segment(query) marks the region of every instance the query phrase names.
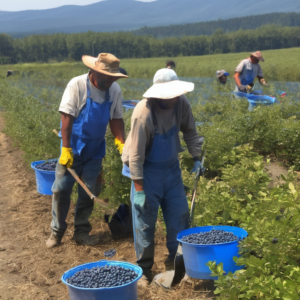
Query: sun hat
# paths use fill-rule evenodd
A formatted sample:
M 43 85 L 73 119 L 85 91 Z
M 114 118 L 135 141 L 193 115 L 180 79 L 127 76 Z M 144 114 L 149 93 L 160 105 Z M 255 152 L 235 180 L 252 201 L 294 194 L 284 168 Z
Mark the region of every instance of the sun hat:
M 229 76 L 230 74 L 224 70 L 218 70 L 216 73 L 216 75 L 218 78 L 224 75 L 225 76 Z
M 111 76 L 126 78 L 128 78 L 128 76 L 124 74 L 121 73 L 119 69 L 120 60 L 118 58 L 111 54 L 107 53 L 101 53 L 97 56 L 99 57 L 94 57 L 86 55 L 83 55 L 82 58 L 83 63 L 89 68 L 101 73 Z
M 260 61 L 264 62 L 265 61 L 260 51 L 257 51 L 250 54 L 255 57 Z
M 170 99 L 183 95 L 194 90 L 194 83 L 190 82 L 182 81 L 179 80 L 174 70 L 166 68 L 164 68 L 157 71 L 155 75 L 153 81 L 153 85 L 144 93 L 143 97 L 147 98 Z

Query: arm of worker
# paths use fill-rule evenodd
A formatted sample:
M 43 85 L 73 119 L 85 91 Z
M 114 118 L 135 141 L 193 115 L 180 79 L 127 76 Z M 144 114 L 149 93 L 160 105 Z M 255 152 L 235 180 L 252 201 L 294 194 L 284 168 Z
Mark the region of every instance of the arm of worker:
M 240 80 L 240 75 L 243 71 L 244 70 L 246 61 L 244 60 L 242 60 L 235 69 L 235 72 L 234 79 L 239 90 L 243 92 L 245 91 L 246 87 L 247 86 L 242 85 L 241 81 Z
M 73 162 L 73 154 L 71 146 L 71 139 L 73 123 L 74 118 L 72 115 L 61 112 L 61 128 L 62 144 L 61 155 L 59 159 L 59 164 L 64 165 L 68 168 L 72 168 Z
M 241 84 L 240 77 L 239 79 L 240 73 L 236 72 L 235 71 L 234 79 L 236 83 L 237 86 L 239 87 Z
M 263 86 L 267 87 L 269 86 L 268 82 L 264 79 L 262 70 L 260 65 L 258 63 L 258 72 L 257 77 L 259 81 L 259 83 Z
M 61 129 L 62 143 L 63 147 L 70 148 L 71 148 L 71 139 L 73 124 L 74 117 L 72 115 L 62 112 L 61 113 Z
M 181 109 L 182 111 L 182 119 L 180 127 L 180 130 L 183 134 L 183 138 L 187 146 L 189 152 L 193 158 L 198 158 L 201 153 L 202 147 L 202 142 L 198 134 L 193 114 L 192 113 L 191 107 L 186 97 L 182 96 L 183 100 Z
M 123 118 L 119 119 L 113 119 L 109 121 L 110 128 L 114 137 L 120 141 L 123 145 L 125 142 L 125 129 L 124 122 Z
M 122 92 L 119 86 L 114 86 L 117 87 L 117 91 L 113 103 L 114 107 L 112 112 L 111 110 L 111 117 L 109 122 L 112 133 L 115 138 L 115 144 L 117 148 L 120 153 L 121 156 L 123 151 L 125 140 L 125 133 L 123 116 L 123 112 L 122 99 L 123 99 Z
M 68 84 L 65 90 L 60 104 L 59 111 L 61 114 L 61 126 L 62 144 L 61 155 L 59 159 L 59 163 L 66 166 L 68 168 L 72 168 L 73 162 L 73 154 L 71 146 L 71 139 L 73 124 L 76 112 L 78 111 L 79 101 L 79 93 L 77 84 L 73 83 L 74 79 L 72 79 Z
M 245 91 L 246 88 L 247 90 L 247 86 L 241 84 L 240 77 L 240 73 L 236 72 L 234 76 L 234 79 L 239 90 L 241 91 Z
M 113 119 L 109 121 L 109 123 L 112 133 L 115 138 L 115 144 L 117 148 L 120 153 L 121 156 L 123 151 L 125 140 L 125 134 L 124 123 L 123 119 Z
M 190 105 L 186 97 L 184 96 L 183 95 L 182 116 L 182 122 L 180 128 L 180 129 L 183 133 L 183 137 L 185 142 L 186 142 L 188 149 L 189 152 L 193 158 L 194 162 L 194 165 L 191 174 L 195 172 L 197 176 L 202 169 L 203 171 L 203 167 L 200 161 L 199 155 L 200 155 L 202 148 L 202 140 L 199 136 L 196 127 L 195 122 Z
M 143 191 L 143 167 L 146 155 L 146 150 L 149 144 L 150 139 L 151 135 L 150 131 L 146 124 L 137 118 L 132 121 L 131 128 L 131 143 L 129 153 L 129 157 L 130 175 L 135 187 L 136 191 Z

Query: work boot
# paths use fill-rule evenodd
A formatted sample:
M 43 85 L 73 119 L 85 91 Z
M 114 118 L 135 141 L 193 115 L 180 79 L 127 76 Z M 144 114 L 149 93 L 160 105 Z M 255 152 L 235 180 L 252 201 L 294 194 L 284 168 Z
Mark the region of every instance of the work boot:
M 73 240 L 76 242 L 80 244 L 89 246 L 93 246 L 97 245 L 100 241 L 100 239 L 99 235 L 88 235 L 90 234 L 82 235 L 75 235 L 74 233 Z
M 173 257 L 168 257 L 165 261 L 165 263 L 164 261 L 166 271 L 173 270 L 174 270 L 174 262 L 175 258 Z
M 138 285 L 139 287 L 143 287 L 145 288 L 152 282 L 153 276 L 152 271 L 149 269 L 143 268 L 143 274 L 140 280 L 138 280 Z
M 52 232 L 49 238 L 46 243 L 46 247 L 49 248 L 49 249 L 60 245 L 62 237 L 59 237 L 55 235 Z

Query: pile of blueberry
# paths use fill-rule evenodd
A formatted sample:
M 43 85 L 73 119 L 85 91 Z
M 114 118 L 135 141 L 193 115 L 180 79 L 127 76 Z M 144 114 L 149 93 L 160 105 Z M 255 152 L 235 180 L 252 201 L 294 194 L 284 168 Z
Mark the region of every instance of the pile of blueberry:
M 238 237 L 233 234 L 234 233 L 223 231 L 225 230 L 212 230 L 208 232 L 202 232 L 188 235 L 183 237 L 181 241 L 192 244 L 217 244 L 230 242 L 238 240 Z
M 53 161 L 51 161 L 45 162 L 41 164 L 35 166 L 35 168 L 40 170 L 47 171 L 55 171 L 57 162 L 57 160 Z
M 104 254 L 105 257 L 112 258 L 116 253 L 116 249 L 110 249 L 112 250 L 105 251 Z
M 131 283 L 139 276 L 135 271 L 118 266 L 113 266 L 107 265 L 103 267 L 97 267 L 90 269 L 85 269 L 76 273 L 71 277 L 66 280 L 68 284 L 78 287 L 91 289 L 92 288 L 101 288 L 116 287 Z

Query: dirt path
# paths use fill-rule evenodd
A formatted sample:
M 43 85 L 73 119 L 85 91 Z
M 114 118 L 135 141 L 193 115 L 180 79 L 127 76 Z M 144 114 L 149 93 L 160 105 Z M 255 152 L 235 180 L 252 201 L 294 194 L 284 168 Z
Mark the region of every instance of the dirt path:
M 135 253 L 132 238 L 116 241 L 112 239 L 107 224 L 99 219 L 92 219 L 93 233 L 101 234 L 101 243 L 95 247 L 79 246 L 72 240 L 73 230 L 74 207 L 72 203 L 67 222 L 69 226 L 60 247 L 49 250 L 45 247 L 45 243 L 50 233 L 51 211 L 51 196 L 41 196 L 36 190 L 34 172 L 26 167 L 23 163 L 21 150 L 13 147 L 11 139 L 0 131 L 0 258 L 0 299 L 69 299 L 67 289 L 60 279 L 62 274 L 67 270 L 77 265 L 104 259 L 104 251 L 113 248 L 117 248 L 117 254 L 113 259 L 135 263 Z M 195 281 L 190 284 L 175 288 L 166 293 L 155 287 L 151 286 L 145 289 L 139 288 L 139 299 L 170 299 L 174 300 L 179 299 L 213 299 L 213 292 L 204 292 L 212 286 L 204 281 Z M 158 272 L 164 271 L 164 262 L 167 253 L 164 236 L 158 232 L 156 239 L 156 258 L 154 270 Z M 3 113 L 0 113 L 0 130 L 4 130 Z

